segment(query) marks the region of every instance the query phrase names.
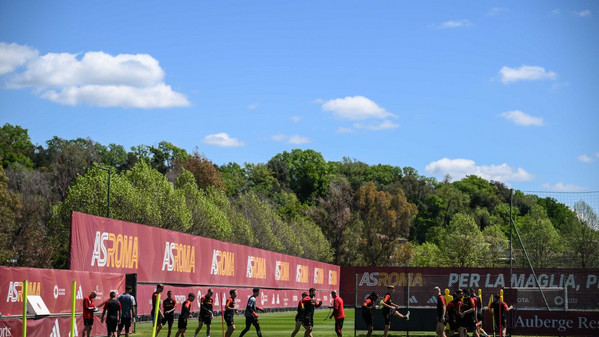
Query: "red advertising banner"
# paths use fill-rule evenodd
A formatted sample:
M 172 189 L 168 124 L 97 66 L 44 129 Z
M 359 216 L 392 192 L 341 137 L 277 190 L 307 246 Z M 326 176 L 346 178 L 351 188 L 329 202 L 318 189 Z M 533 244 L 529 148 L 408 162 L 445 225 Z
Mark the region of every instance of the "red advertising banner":
M 599 336 L 599 311 L 543 311 L 517 310 L 511 317 L 511 326 L 507 329 L 513 333 L 511 334 L 528 335 L 571 336 Z
M 359 299 L 373 291 L 378 292 L 381 296 L 388 285 L 396 286 L 395 303 L 408 303 L 413 307 L 435 307 L 436 302 L 432 294 L 432 288 L 436 286 L 453 291 L 459 288 L 465 288 L 482 289 L 483 297 L 483 303 L 487 303 L 490 296 L 498 293 L 500 289 L 512 286 L 517 289 L 517 298 L 511 303 L 517 308 L 534 308 L 539 309 L 546 308 L 545 303 L 538 289 L 534 276 L 529 269 L 513 269 L 512 279 L 507 268 L 496 269 L 488 268 L 412 268 L 372 267 L 342 267 L 341 272 L 341 296 L 345 298 L 345 303 L 353 306 L 355 299 L 346 294 L 354 294 L 357 289 Z M 535 271 L 548 303 L 551 309 L 560 309 L 595 310 L 599 308 L 599 269 L 582 270 L 578 269 L 539 269 Z
M 66 337 L 70 337 L 70 317 L 64 316 L 59 317 L 47 317 L 27 320 L 27 337 L 58 337 L 62 336 Z M 0 336 L 4 337 L 17 336 L 21 336 L 22 332 L 22 320 L 17 318 L 11 318 L 9 319 L 0 319 Z M 92 336 L 107 336 L 107 328 L 105 324 L 101 324 L 100 315 L 94 316 L 94 323 L 91 332 Z M 84 326 L 82 316 L 76 316 L 76 322 L 74 336 L 82 336 Z
M 240 287 L 257 287 L 293 289 L 306 289 L 312 287 L 323 290 L 338 290 L 340 267 L 333 265 L 254 248 L 191 235 L 178 232 L 80 213 L 73 211 L 72 220 L 70 268 L 74 270 L 121 273 L 138 273 L 138 282 L 159 282 L 183 284 L 234 285 Z
M 308 290 L 283 290 L 261 289 L 260 294 L 257 299 L 257 306 L 264 308 L 283 308 L 296 307 L 301 298 L 301 293 Z M 196 294 L 196 299 L 192 306 L 192 312 L 199 312 L 201 297 L 205 295 L 209 287 L 203 287 L 193 286 L 187 287 L 166 285 L 164 290 L 161 294 L 161 301 L 167 297 L 167 291 L 172 291 L 172 296 L 178 303 L 175 313 L 180 313 L 180 304 L 184 302 L 187 298 L 189 293 Z M 253 291 L 251 288 L 231 288 L 213 287 L 214 311 L 221 311 L 224 304 L 229 296 L 230 289 L 237 289 L 236 305 L 238 309 L 245 310 L 248 298 L 252 295 Z M 139 315 L 147 315 L 151 314 L 152 296 L 155 289 L 155 285 L 140 285 L 137 286 L 136 302 L 138 306 L 137 311 Z M 330 305 L 332 299 L 329 291 L 317 291 L 316 296 L 316 300 L 322 300 L 325 306 Z
M 37 295 L 41 297 L 52 314 L 65 313 L 71 313 L 72 282 L 76 281 L 77 291 L 76 298 L 77 302 L 76 311 L 82 313 L 82 299 L 93 291 L 97 291 L 97 297 L 93 302 L 98 306 L 108 299 L 111 291 L 124 292 L 125 286 L 125 276 L 121 274 L 105 273 L 98 273 L 64 270 L 4 267 L 0 266 L 0 312 L 4 316 L 21 315 L 23 307 L 23 281 L 28 280 L 28 295 Z

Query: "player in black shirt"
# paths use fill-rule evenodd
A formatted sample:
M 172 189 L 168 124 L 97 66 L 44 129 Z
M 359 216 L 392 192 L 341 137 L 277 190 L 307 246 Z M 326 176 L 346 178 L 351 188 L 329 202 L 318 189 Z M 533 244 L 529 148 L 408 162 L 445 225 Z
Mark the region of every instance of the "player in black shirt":
M 436 332 L 439 337 L 445 337 L 445 327 L 446 319 L 445 321 L 446 307 L 446 302 L 444 297 L 441 293 L 441 289 L 438 287 L 434 287 L 434 294 L 437 300 L 437 311 L 436 328 Z
M 196 337 L 203 326 L 203 324 L 206 324 L 206 332 L 208 337 L 210 336 L 211 328 L 211 321 L 213 317 L 213 307 L 214 301 L 212 297 L 213 291 L 210 287 L 207 291 L 206 295 L 201 298 L 200 303 L 199 325 L 194 334 L 194 337 Z
M 303 300 L 307 295 L 308 297 L 308 293 L 304 292 L 301 296 L 299 303 L 298 301 L 297 313 L 295 317 L 295 328 L 291 335 L 291 337 L 295 337 L 295 336 L 299 330 L 303 323 L 304 317 L 304 311 Z
M 182 305 L 181 313 L 178 320 L 178 330 L 175 337 L 185 337 L 185 333 L 187 326 L 187 321 L 191 314 L 191 306 L 195 298 L 195 296 L 193 293 L 189 293 L 187 299 Z
M 117 326 L 120 321 L 121 315 L 121 306 L 120 302 L 116 298 L 116 292 L 112 291 L 110 294 L 110 299 L 107 301 L 105 303 L 101 319 L 101 322 L 104 323 L 105 314 L 107 314 L 106 321 L 108 336 L 116 336 L 116 332 Z
M 163 301 L 163 305 L 164 317 L 162 321 L 163 326 L 164 325 L 168 323 L 168 332 L 167 337 L 170 337 L 174 320 L 174 313 L 177 305 L 177 301 L 176 300 L 172 298 L 172 291 L 168 290 L 170 291 L 167 291 L 167 298 Z
M 230 292 L 230 298 L 226 300 L 224 319 L 228 328 L 226 332 L 225 337 L 230 337 L 235 329 L 234 316 L 236 312 L 235 303 L 235 299 L 237 296 L 237 291 L 233 288 Z

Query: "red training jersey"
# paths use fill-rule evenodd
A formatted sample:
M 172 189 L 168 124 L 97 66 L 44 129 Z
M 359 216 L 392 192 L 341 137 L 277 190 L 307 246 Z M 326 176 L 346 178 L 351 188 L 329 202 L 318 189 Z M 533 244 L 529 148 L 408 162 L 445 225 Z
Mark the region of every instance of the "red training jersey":
M 88 296 L 83 299 L 83 318 L 86 319 L 92 319 L 95 311 L 95 307 L 93 301 L 93 299 L 90 299 L 89 296 Z
M 333 309 L 333 314 L 335 318 L 336 319 L 340 319 L 345 317 L 344 312 L 343 304 L 343 300 L 338 296 L 334 298 Z

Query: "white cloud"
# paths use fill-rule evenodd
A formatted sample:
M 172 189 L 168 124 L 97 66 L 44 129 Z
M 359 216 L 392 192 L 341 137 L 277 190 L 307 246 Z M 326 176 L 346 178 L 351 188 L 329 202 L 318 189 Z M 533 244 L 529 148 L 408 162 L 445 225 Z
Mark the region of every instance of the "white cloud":
M 297 135 L 288 136 L 284 134 L 279 134 L 271 136 L 273 137 L 270 138 L 278 142 L 286 141 L 287 143 L 292 144 L 298 145 L 303 144 L 310 143 L 311 141 L 309 138 Z
M 76 105 L 83 104 L 106 107 L 111 106 L 142 108 L 164 108 L 191 105 L 183 94 L 172 91 L 171 87 L 164 83 L 164 72 L 156 59 L 146 54 L 119 54 L 115 56 L 101 52 L 87 52 L 83 55 L 67 53 L 50 53 L 37 57 L 37 50 L 34 57 L 30 57 L 24 65 L 25 70 L 15 72 L 8 77 L 7 87 L 14 89 L 31 87 L 42 97 L 57 103 L 68 105 Z
M 258 104 L 250 104 L 248 107 L 249 110 L 255 110 L 258 106 Z
M 506 8 L 493 7 L 487 14 L 487 16 L 495 16 L 499 15 L 507 10 Z
M 355 131 L 352 128 L 340 127 L 335 131 L 338 133 L 352 133 Z
M 534 175 L 521 168 L 514 169 L 505 163 L 500 165 L 476 165 L 475 161 L 467 159 L 454 159 L 444 158 L 430 163 L 425 167 L 425 171 L 430 174 L 441 177 L 449 174 L 455 180 L 459 180 L 468 175 L 476 175 L 484 179 L 504 182 L 511 181 L 529 181 L 534 179 Z
M 294 136 L 290 136 L 288 142 L 290 144 L 294 144 L 296 145 L 310 143 L 311 141 L 309 138 L 297 135 L 292 135 Z
M 521 126 L 544 126 L 543 117 L 537 117 L 529 115 L 521 111 L 516 110 L 514 111 L 509 111 L 501 113 L 500 116 L 504 118 L 509 121 Z
M 560 181 L 558 184 L 552 185 L 548 183 L 543 183 L 542 187 L 548 190 L 558 192 L 568 192 L 583 191 L 588 189 L 588 187 L 586 186 L 582 186 L 571 184 L 564 184 Z
M 286 135 L 282 134 L 277 134 L 279 135 L 273 135 L 271 138 L 275 141 L 279 142 L 283 141 L 288 138 Z
M 300 121 L 301 119 L 301 117 L 299 116 L 291 116 L 290 118 L 292 121 L 296 123 Z
M 589 163 L 593 162 L 594 160 L 594 159 L 585 154 L 583 154 L 579 156 L 578 155 L 577 159 L 582 162 Z
M 385 120 L 380 123 L 376 124 L 372 124 L 354 123 L 354 127 L 358 129 L 364 129 L 372 131 L 377 131 L 391 129 L 397 128 L 401 125 L 392 122 L 388 120 Z
M 355 96 L 351 97 L 347 97 L 327 101 L 322 104 L 322 109 L 325 111 L 331 111 L 336 118 L 346 120 L 363 120 L 373 118 L 383 119 L 390 117 L 397 117 L 374 102 L 367 98 L 362 96 Z
M 442 23 L 438 26 L 442 29 L 446 29 L 459 28 L 472 26 L 469 20 L 451 20 Z
M 512 68 L 505 66 L 502 67 L 499 72 L 501 76 L 501 79 L 504 84 L 524 80 L 545 80 L 547 79 L 552 80 L 556 79 L 557 75 L 554 71 L 546 71 L 545 68 L 538 66 L 533 66 L 523 65 L 519 68 Z
M 0 41 L 0 75 L 12 72 L 19 67 L 24 65 L 31 59 L 35 59 L 38 55 L 38 51 L 34 49 L 27 46 L 19 45 L 15 43 L 8 44 Z
M 236 138 L 232 138 L 226 133 L 219 133 L 205 136 L 202 142 L 203 144 L 221 147 L 241 147 L 245 146 L 245 142 L 241 141 Z
M 575 13 L 576 15 L 582 17 L 588 17 L 592 15 L 591 11 L 587 9 L 588 10 L 584 10 L 576 12 Z

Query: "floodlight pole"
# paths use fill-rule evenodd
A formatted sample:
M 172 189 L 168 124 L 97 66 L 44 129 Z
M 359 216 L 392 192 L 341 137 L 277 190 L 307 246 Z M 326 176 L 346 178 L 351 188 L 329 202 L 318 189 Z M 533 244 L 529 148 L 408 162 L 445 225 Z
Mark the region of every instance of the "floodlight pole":
M 510 283 L 510 288 L 513 288 L 512 280 L 513 266 L 513 247 L 512 243 L 513 235 L 512 228 L 513 228 L 511 219 L 513 218 L 512 214 L 513 202 L 513 189 L 511 189 L 510 192 L 510 228 L 509 247 L 509 251 L 510 255 L 509 259 L 510 263 L 510 271 L 509 275 Z
M 110 198 L 111 180 L 111 169 L 100 166 L 97 167 L 100 169 L 108 172 L 108 183 L 107 202 L 107 218 L 110 218 Z

